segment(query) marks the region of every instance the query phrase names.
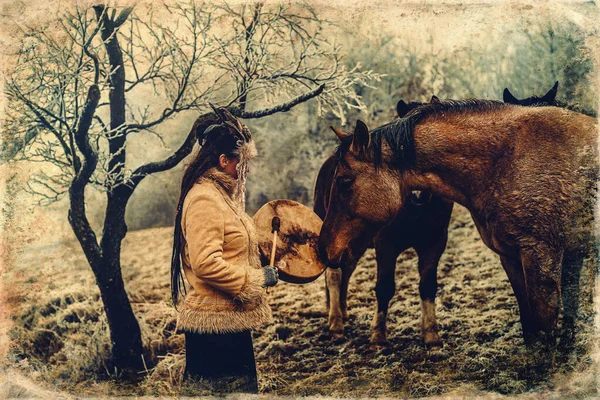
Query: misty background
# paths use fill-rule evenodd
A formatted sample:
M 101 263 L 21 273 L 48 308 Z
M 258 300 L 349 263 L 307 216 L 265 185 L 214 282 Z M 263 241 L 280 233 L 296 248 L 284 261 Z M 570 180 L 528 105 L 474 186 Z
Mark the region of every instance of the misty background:
M 377 3 L 367 9 L 355 3 L 339 3 L 332 6 L 315 5 L 317 12 L 329 21 L 325 30 L 331 40 L 341 47 L 346 67 L 384 74 L 380 81 L 371 81 L 369 85 L 357 85 L 353 88 L 363 99 L 367 109 L 345 112 L 345 122 L 328 112 L 321 115 L 315 100 L 296 106 L 290 111 L 263 118 L 243 121 L 249 126 L 257 143 L 259 157 L 253 161 L 248 183 L 247 212 L 251 215 L 268 201 L 281 198 L 292 199 L 312 207 L 312 192 L 319 168 L 338 143 L 329 126 L 352 130 L 357 117 L 368 123 L 368 127 L 375 127 L 393 119 L 397 101 L 428 101 L 433 94 L 443 99 L 481 98 L 502 100 L 502 90 L 507 86 L 517 98 L 546 94 L 556 80 L 560 82 L 557 100 L 576 110 L 594 112 L 598 109 L 597 77 L 594 57 L 596 7 L 593 3 L 561 4 L 554 7 L 466 5 L 447 6 L 417 5 L 398 7 Z M 20 228 L 29 239 L 42 241 L 73 238 L 66 219 L 67 199 L 47 206 L 35 206 L 36 198 L 18 189 L 33 172 L 49 167 L 38 163 L 11 163 L 2 167 L 4 177 L 21 183 L 12 186 L 5 198 L 20 215 Z M 147 177 L 136 190 L 127 207 L 126 220 L 130 231 L 172 225 L 186 159 L 174 169 Z M 186 111 L 160 125 L 164 143 L 147 132 L 133 133 L 129 139 L 128 160 L 132 168 L 145 160 L 160 160 L 183 142 L 199 112 Z M 88 187 L 86 194 L 88 214 L 93 227 L 98 230 L 104 218 L 105 195 Z M 140 106 L 148 103 L 148 94 L 139 93 Z M 151 108 L 161 109 L 160 98 L 153 98 Z M 248 104 L 250 110 L 265 106 L 256 101 Z M 130 107 L 136 107 L 135 99 L 128 99 Z M 31 20 L 39 17 L 32 11 Z
M 433 94 L 441 98 L 462 99 L 467 98 L 502 99 L 502 91 L 506 86 L 519 98 L 545 94 L 556 81 L 560 82 L 557 100 L 588 111 L 597 109 L 597 95 L 593 84 L 592 61 L 585 46 L 586 33 L 574 24 L 567 21 L 538 20 L 521 32 L 507 26 L 503 30 L 489 29 L 481 33 L 476 41 L 458 48 L 442 43 L 433 36 L 409 34 L 395 37 L 385 33 L 364 37 L 353 36 L 340 27 L 331 27 L 347 52 L 345 63 L 350 69 L 357 65 L 385 75 L 380 82 L 372 82 L 373 87 L 355 86 L 356 92 L 363 96 L 367 109 L 361 112 L 347 113 L 346 125 L 332 115 L 318 116 L 316 101 L 300 105 L 288 112 L 257 120 L 245 120 L 253 133 L 260 155 L 254 160 L 248 182 L 247 211 L 251 215 L 268 201 L 283 198 L 295 200 L 311 207 L 314 185 L 320 166 L 337 146 L 337 139 L 328 126 L 333 125 L 351 131 L 357 118 L 364 120 L 372 128 L 390 121 L 395 115 L 396 103 L 401 99 L 407 101 L 428 101 Z M 128 207 L 128 225 L 133 229 L 172 225 L 184 163 L 176 169 L 148 178 L 135 193 Z M 192 123 L 192 118 L 173 127 L 172 145 L 177 146 Z

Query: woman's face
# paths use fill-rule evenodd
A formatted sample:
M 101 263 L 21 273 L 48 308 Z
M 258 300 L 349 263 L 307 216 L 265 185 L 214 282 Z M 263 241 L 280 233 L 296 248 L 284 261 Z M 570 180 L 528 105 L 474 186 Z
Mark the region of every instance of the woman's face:
M 219 158 L 219 163 L 222 170 L 229 175 L 235 179 L 238 179 L 237 165 L 239 162 L 239 157 L 229 157 L 222 153 Z

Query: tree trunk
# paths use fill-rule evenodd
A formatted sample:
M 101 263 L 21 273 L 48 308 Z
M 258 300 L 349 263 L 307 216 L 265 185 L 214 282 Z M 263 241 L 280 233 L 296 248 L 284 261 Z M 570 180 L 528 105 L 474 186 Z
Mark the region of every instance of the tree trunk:
M 121 244 L 127 230 L 125 222 L 125 208 L 132 190 L 123 186 L 110 188 L 107 194 L 108 200 L 101 242 L 99 247 L 94 234 L 93 246 L 90 240 L 81 240 L 87 235 L 77 235 L 87 257 L 89 252 L 95 261 L 88 257 L 98 285 L 106 314 L 111 338 L 112 360 L 117 370 L 141 370 L 143 366 L 142 357 L 143 352 L 141 331 L 125 290 L 121 271 L 120 258 Z M 109 18 L 107 10 L 104 6 L 94 6 L 98 22 L 111 67 L 109 100 L 110 106 L 110 127 L 113 132 L 125 123 L 125 74 L 122 55 L 116 30 L 125 22 L 132 8 L 125 9 L 116 17 Z M 111 156 L 108 169 L 113 172 L 115 181 L 123 183 L 123 168 L 126 157 L 126 137 L 123 133 L 109 138 L 109 152 Z M 77 200 L 72 198 L 71 206 L 77 210 L 75 221 L 83 221 L 84 230 L 93 233 L 85 216 L 84 206 L 75 204 L 83 202 L 83 189 L 91 173 L 82 180 Z M 86 247 L 96 247 L 94 251 L 86 251 Z
M 143 366 L 142 359 L 143 349 L 141 331 L 124 287 L 120 262 L 121 244 L 127 232 L 125 220 L 125 210 L 127 202 L 131 194 L 129 190 L 117 189 L 108 193 L 108 202 L 102 239 L 100 245 L 104 261 L 104 268 L 98 282 L 101 292 L 110 329 L 113 359 L 116 365 L 126 369 L 141 370 Z
M 79 219 L 78 212 L 69 211 L 69 221 L 76 235 L 93 272 L 100 292 L 109 327 L 111 342 L 112 359 L 118 371 L 129 370 L 140 371 L 143 366 L 142 357 L 143 351 L 140 327 L 135 317 L 125 290 L 120 267 L 120 246 L 122 239 L 102 241 L 102 248 L 98 247 L 95 235 L 86 220 Z
M 106 314 L 110 332 L 112 361 L 118 370 L 129 370 L 138 371 L 143 369 L 142 355 L 143 351 L 141 333 L 139 324 L 134 314 L 124 287 L 120 266 L 120 242 L 112 244 L 116 247 L 111 249 L 103 248 L 103 267 L 94 271 Z
M 96 282 L 100 292 L 109 327 L 111 342 L 112 361 L 118 371 L 129 370 L 138 371 L 143 368 L 142 356 L 143 350 L 140 326 L 131 307 L 124 285 L 120 265 L 120 255 L 121 243 L 124 236 L 124 211 L 126 200 L 120 210 L 107 217 L 115 228 L 121 227 L 120 234 L 116 234 L 117 231 L 109 230 L 102 239 L 100 247 L 97 242 L 96 237 L 85 216 L 85 209 L 83 196 L 78 196 L 78 191 L 73 190 L 71 198 L 71 208 L 69 212 L 69 221 L 94 274 Z

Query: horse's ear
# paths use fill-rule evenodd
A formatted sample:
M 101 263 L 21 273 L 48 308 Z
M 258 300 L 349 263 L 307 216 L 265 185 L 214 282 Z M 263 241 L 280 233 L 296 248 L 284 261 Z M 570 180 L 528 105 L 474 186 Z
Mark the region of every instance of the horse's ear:
M 335 128 L 332 126 L 330 126 L 330 128 L 336 135 L 341 142 L 344 142 L 348 140 L 351 140 L 352 136 L 352 134 L 344 132 Z
M 503 94 L 503 99 L 504 103 L 517 104 L 519 104 L 519 100 L 512 95 L 508 89 L 509 88 L 505 88 Z
M 434 94 L 431 98 L 430 103 L 440 103 L 440 99 L 436 96 Z
M 550 105 L 554 103 L 557 92 L 559 82 L 557 80 L 554 85 L 550 91 L 544 95 L 541 101 Z
M 357 120 L 357 121 L 353 136 L 352 146 L 354 150 L 360 152 L 367 148 L 369 143 L 369 133 L 367 125 L 361 120 Z
M 396 109 L 398 117 L 402 118 L 408 113 L 409 109 L 408 105 L 404 100 L 400 100 L 397 104 Z

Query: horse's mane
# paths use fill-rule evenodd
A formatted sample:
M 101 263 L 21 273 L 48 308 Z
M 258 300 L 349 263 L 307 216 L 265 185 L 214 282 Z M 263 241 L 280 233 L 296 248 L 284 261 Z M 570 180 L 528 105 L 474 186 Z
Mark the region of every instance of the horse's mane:
M 404 118 L 395 120 L 371 131 L 370 134 L 370 140 L 369 151 L 376 166 L 381 164 L 382 150 L 382 143 L 384 139 L 390 147 L 394 157 L 394 163 L 400 166 L 409 166 L 413 164 L 415 160 L 414 135 L 414 127 L 427 117 L 434 116 L 443 116 L 447 113 L 452 114 L 464 112 L 483 112 L 502 108 L 506 106 L 503 102 L 491 100 L 487 100 L 467 99 L 468 100 L 447 100 L 425 104 L 410 111 Z

